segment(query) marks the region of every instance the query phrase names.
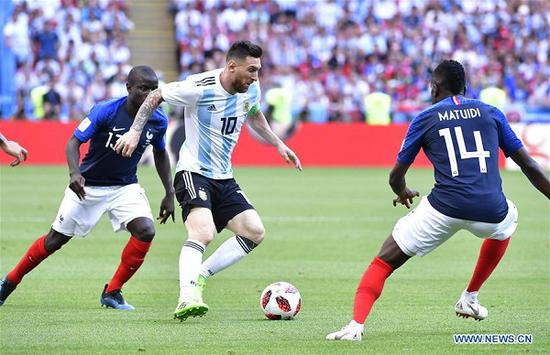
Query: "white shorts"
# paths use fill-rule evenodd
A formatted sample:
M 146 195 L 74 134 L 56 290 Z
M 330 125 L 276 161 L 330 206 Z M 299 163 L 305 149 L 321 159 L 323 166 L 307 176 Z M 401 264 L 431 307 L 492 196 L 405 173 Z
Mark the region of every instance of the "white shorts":
M 127 224 L 136 218 L 143 217 L 153 220 L 151 209 L 148 200 L 142 187 L 138 183 L 122 186 L 110 186 L 106 187 L 96 186 L 85 186 L 85 190 L 86 194 L 85 199 L 81 201 L 73 191 L 67 186 L 64 198 L 61 204 L 56 218 L 52 225 L 52 229 L 67 236 L 77 236 L 84 237 L 91 231 L 105 212 L 108 213 L 114 231 L 126 230 Z
M 518 210 L 512 201 L 507 200 L 508 206 L 508 213 L 504 220 L 499 223 L 488 223 L 455 218 L 444 215 L 432 207 L 427 198 L 423 197 L 417 207 L 405 216 L 398 220 L 393 230 L 392 234 L 394 239 L 402 251 L 409 256 L 417 255 L 422 256 L 432 251 L 460 230 L 464 229 L 469 231 L 478 237 L 499 240 L 504 240 L 511 236 L 515 231 L 517 227 Z

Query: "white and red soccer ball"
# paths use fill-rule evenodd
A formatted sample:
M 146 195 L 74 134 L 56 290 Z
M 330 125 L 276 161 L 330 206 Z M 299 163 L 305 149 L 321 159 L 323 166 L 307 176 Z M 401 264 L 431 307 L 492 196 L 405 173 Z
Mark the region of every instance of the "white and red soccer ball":
M 293 319 L 297 315 L 301 308 L 301 297 L 298 289 L 289 283 L 280 281 L 273 283 L 267 286 L 263 291 L 260 298 L 260 306 L 267 318 L 274 320 L 278 320 L 282 319 L 287 320 Z

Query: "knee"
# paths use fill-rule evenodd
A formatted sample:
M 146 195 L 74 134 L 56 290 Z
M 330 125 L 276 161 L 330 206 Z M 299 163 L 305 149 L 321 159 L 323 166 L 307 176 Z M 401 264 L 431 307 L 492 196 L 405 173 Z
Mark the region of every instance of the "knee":
M 191 240 L 195 240 L 200 242 L 206 246 L 207 245 L 214 239 L 214 232 L 211 227 L 207 224 L 203 224 L 205 225 L 200 225 L 192 229 L 188 229 L 188 239 Z
M 154 237 L 156 232 L 154 226 L 151 224 L 147 225 L 143 225 L 135 234 L 135 237 L 139 240 L 145 242 L 150 242 L 152 241 Z
M 46 237 L 44 241 L 44 247 L 49 254 L 53 253 L 58 250 L 72 238 L 62 234 L 61 234 L 52 230 Z
M 209 243 L 213 240 L 214 236 L 213 235 L 201 234 L 194 235 L 190 234 L 188 237 L 188 240 L 193 240 L 198 241 L 204 245 L 205 246 L 209 245 Z
M 259 244 L 264 240 L 265 234 L 265 230 L 264 226 L 260 223 L 255 225 L 251 226 L 246 229 L 246 233 L 244 236 L 248 238 L 254 242 L 254 243 Z

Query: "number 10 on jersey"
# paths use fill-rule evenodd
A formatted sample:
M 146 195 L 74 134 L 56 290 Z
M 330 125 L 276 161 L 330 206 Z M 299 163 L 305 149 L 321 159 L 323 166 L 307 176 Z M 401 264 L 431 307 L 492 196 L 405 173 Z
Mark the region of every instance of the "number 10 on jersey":
M 237 119 L 237 117 L 223 117 L 221 118 L 222 124 L 222 129 L 221 131 L 223 135 L 227 135 L 231 134 L 235 131 Z
M 460 158 L 463 159 L 478 158 L 481 173 L 487 173 L 486 161 L 485 159 L 490 157 L 490 151 L 485 151 L 483 145 L 482 139 L 480 131 L 474 131 L 473 133 L 476 146 L 476 151 L 467 151 L 461 127 L 455 127 L 454 130 L 457 143 L 459 148 Z M 452 176 L 454 177 L 459 175 L 458 166 L 450 128 L 445 128 L 438 131 L 440 136 L 444 137 L 449 159 Z

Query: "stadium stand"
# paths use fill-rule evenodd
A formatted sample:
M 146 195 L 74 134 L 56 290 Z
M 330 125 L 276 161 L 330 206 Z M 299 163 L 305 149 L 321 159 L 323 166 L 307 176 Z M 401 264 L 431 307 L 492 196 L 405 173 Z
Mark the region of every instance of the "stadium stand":
M 306 1 L 288 0 L 261 1 L 171 0 L 180 52 L 181 79 L 194 72 L 221 66 L 224 61 L 218 50 L 224 51 L 235 39 L 249 39 L 264 44 L 267 50 L 262 71 L 262 84 L 264 91 L 274 84 L 282 82 L 285 88 L 293 93 L 293 113 L 314 122 L 333 121 L 365 121 L 364 96 L 380 87 L 392 97 L 392 114 L 394 122 L 405 122 L 429 102 L 428 68 L 442 59 L 450 57 L 465 63 L 471 81 L 468 94 L 479 99 L 481 89 L 497 86 L 505 91 L 512 108 L 527 105 L 527 113 L 539 112 L 550 120 L 550 67 L 548 61 L 550 25 L 550 3 L 545 1 L 497 0 L 484 1 L 430 0 L 399 1 L 393 0 L 369 0 Z
M 1 47 L 11 55 L 9 60 L 3 57 L 2 76 L 12 78 L 16 88 L 12 91 L 2 88 L 2 97 L 12 98 L 8 104 L 3 105 L 2 116 L 35 120 L 42 119 L 58 119 L 65 121 L 72 119 L 79 119 L 96 101 L 125 94 L 126 75 L 129 70 L 130 51 L 125 43 L 128 31 L 134 27 L 126 14 L 127 8 L 125 0 L 110 1 L 100 0 L 79 1 L 75 0 L 31 0 L 27 1 L 5 1 L 8 15 L 3 17 L 3 42 Z M 54 105 L 48 104 L 53 99 Z
M 273 86 L 280 86 L 292 92 L 292 114 L 295 119 L 320 123 L 333 121 L 366 122 L 365 96 L 377 90 L 391 96 L 391 116 L 394 123 L 407 122 L 429 102 L 428 68 L 442 59 L 451 57 L 464 63 L 471 79 L 468 88 L 468 96 L 479 98 L 482 92 L 497 96 L 488 100 L 501 100 L 505 93 L 505 109 L 510 120 L 532 122 L 550 121 L 550 65 L 548 61 L 550 30 L 550 3 L 545 1 L 503 0 L 484 1 L 432 0 L 399 1 L 395 0 L 338 0 L 334 1 L 262 0 L 170 0 L 168 11 L 173 14 L 181 79 L 192 73 L 223 66 L 223 53 L 235 39 L 248 39 L 262 43 L 266 50 L 261 77 L 264 94 Z M 125 0 L 6 0 L 0 11 L 0 24 L 4 30 L 0 44 L 2 78 L 0 82 L 1 116 L 35 120 L 59 118 L 63 121 L 81 118 L 94 102 L 123 94 L 125 78 L 131 59 L 127 36 L 134 26 L 128 15 L 132 3 Z M 49 92 L 50 99 L 60 96 L 59 115 L 46 115 L 43 96 Z M 136 29 L 142 37 L 154 33 Z M 164 51 L 156 56 L 172 56 L 171 51 Z M 152 5 L 146 5 L 140 11 L 149 11 Z M 168 33 L 165 27 L 157 33 Z

